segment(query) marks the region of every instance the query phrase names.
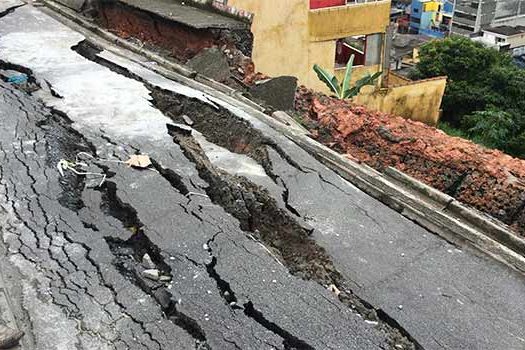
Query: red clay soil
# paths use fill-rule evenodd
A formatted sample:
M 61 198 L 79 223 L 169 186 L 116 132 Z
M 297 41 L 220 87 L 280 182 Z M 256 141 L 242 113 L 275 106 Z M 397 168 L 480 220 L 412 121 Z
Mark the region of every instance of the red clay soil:
M 518 235 L 525 237 L 525 160 L 516 159 L 499 151 L 487 149 L 464 139 L 449 136 L 436 128 L 417 122 L 379 112 L 370 111 L 363 107 L 315 93 L 301 87 L 297 92 L 296 109 L 302 116 L 304 122 L 313 133 L 315 138 L 332 148 L 379 170 L 392 166 L 431 186 L 451 195 L 460 201 L 489 214 L 510 225 Z
M 119 36 L 125 38 L 135 38 L 145 43 L 153 45 L 170 51 L 173 57 L 183 61 L 193 57 L 203 49 L 223 44 L 211 30 L 199 30 L 190 28 L 172 21 L 168 21 L 162 18 L 146 12 L 137 10 L 123 4 L 111 2 L 100 2 L 99 7 L 99 19 L 103 26 L 113 31 Z

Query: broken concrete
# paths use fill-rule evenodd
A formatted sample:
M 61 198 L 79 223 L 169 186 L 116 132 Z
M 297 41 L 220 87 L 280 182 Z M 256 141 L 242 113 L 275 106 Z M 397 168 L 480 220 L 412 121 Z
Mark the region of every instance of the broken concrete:
M 199 73 L 219 82 L 225 82 L 230 76 L 230 67 L 225 54 L 215 47 L 205 49 L 187 62 L 188 66 Z
M 277 110 L 281 110 L 286 111 L 294 109 L 295 94 L 297 87 L 297 78 L 289 76 L 282 76 L 261 82 L 250 88 L 250 94 L 257 100 L 263 101 L 266 104 Z
M 128 39 L 135 38 L 147 44 L 155 45 L 157 50 L 162 50 L 176 59 L 184 62 L 193 57 L 205 48 L 239 45 L 242 49 L 246 47 L 246 38 L 251 38 L 250 30 L 248 25 L 228 17 L 168 0 L 143 1 L 139 0 L 127 0 L 125 1 L 98 1 L 97 5 L 98 13 L 98 21 L 105 27 L 111 30 L 121 37 Z
M 70 8 L 78 12 L 80 12 L 84 7 L 86 3 L 90 1 L 91 0 L 56 0 L 57 2 Z
M 403 330 L 426 349 L 458 348 L 519 349 L 523 338 L 523 279 L 505 266 L 467 251 L 458 251 L 336 176 L 293 143 L 216 93 L 203 93 L 168 80 L 129 60 L 130 56 L 114 57 L 103 51 L 96 55 L 113 65 L 113 72 L 88 60 L 68 48 L 84 39 L 47 18 L 23 11 L 0 25 L 0 45 L 5 59 L 30 66 L 35 75 L 50 82 L 57 96 L 42 96 L 45 103 L 63 110 L 58 120 L 70 118 L 71 139 L 90 141 L 90 153 L 125 160 L 132 154 L 149 153 L 156 171 L 139 171 L 112 162 L 96 164 L 111 177 L 102 189 L 85 188 L 73 176 L 59 180 L 55 159 L 75 156 L 76 147 L 65 153 L 46 152 L 46 142 L 59 140 L 53 130 L 65 130 L 56 124 L 40 126 L 30 120 L 38 115 L 26 106 L 6 113 L 10 118 L 1 118 L 2 178 L 8 181 L 0 200 L 17 213 L 18 225 L 7 225 L 10 264 L 24 273 L 16 278 L 23 284 L 33 330 L 52 332 L 57 326 L 66 337 L 39 337 L 43 349 L 53 348 L 58 339 L 67 341 L 65 348 L 132 349 L 186 348 L 245 349 L 382 349 L 404 345 L 392 343 L 374 320 L 365 321 L 335 295 L 349 290 L 361 300 L 366 300 L 385 325 Z M 197 110 L 196 114 L 208 114 L 202 103 L 225 115 L 221 128 L 238 125 L 231 133 L 238 141 L 247 130 L 255 130 L 263 136 L 255 139 L 254 149 L 266 149 L 270 166 L 291 209 L 278 207 L 278 198 L 244 178 L 218 171 L 200 152 L 184 154 L 168 135 L 166 125 L 173 122 L 149 104 L 150 92 L 143 82 L 184 96 L 184 108 L 190 96 L 201 101 L 188 106 Z M 242 215 L 244 206 L 255 211 L 282 212 L 294 239 L 305 229 L 297 225 L 299 216 L 313 227 L 298 254 L 281 253 L 273 247 L 286 247 L 281 236 L 268 234 L 267 219 L 255 223 L 273 243 L 270 247 L 257 232 L 241 231 L 240 224 L 250 227 L 250 219 L 234 219 L 226 210 Z M 174 277 L 170 284 L 142 279 L 136 272 L 146 251 L 164 273 Z M 321 276 L 333 265 L 348 285 L 332 287 L 304 280 L 298 276 Z M 44 299 L 36 297 L 48 280 L 56 280 L 51 297 Z M 214 202 L 205 192 L 230 191 L 237 202 L 216 195 Z M 33 310 L 53 315 L 61 322 L 45 323 Z M 17 95 L 1 106 L 16 106 L 26 95 Z M 90 316 L 107 308 L 110 314 L 94 322 Z M 54 200 L 68 193 L 69 200 L 58 206 Z M 190 116 L 201 129 L 204 117 Z M 188 128 L 182 138 L 188 138 L 196 132 Z M 41 163 L 46 154 L 53 156 L 48 164 Z M 12 118 L 29 118 L 29 122 L 17 123 Z M 50 34 L 40 32 L 42 20 Z M 54 248 L 63 241 L 65 253 Z M 48 150 L 62 149 L 53 142 Z M 38 277 L 37 266 L 46 267 Z M 476 274 L 476 282 L 464 275 Z M 74 276 L 63 281 L 55 276 Z M 227 183 L 225 189 L 212 184 Z M 75 250 L 79 241 L 83 249 Z M 82 335 L 76 330 L 81 323 Z

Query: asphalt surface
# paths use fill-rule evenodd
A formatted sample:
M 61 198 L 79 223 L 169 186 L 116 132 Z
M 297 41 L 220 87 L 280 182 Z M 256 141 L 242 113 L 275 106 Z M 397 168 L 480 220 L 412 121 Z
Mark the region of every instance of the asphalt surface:
M 0 87 L 0 221 L 5 247 L 1 265 L 18 326 L 27 332 L 23 345 L 27 349 L 384 349 L 407 345 L 391 338 L 399 330 L 407 333 L 425 349 L 525 349 L 525 286 L 523 276 L 485 256 L 446 243 L 347 183 L 279 133 L 220 99 L 168 80 L 127 59 L 103 51 L 97 56 L 122 74 L 89 60 L 71 49 L 85 38 L 36 10 L 25 6 L 0 18 L 0 59 L 11 68 L 25 69 L 42 87 L 31 95 L 3 82 Z M 152 105 L 151 87 L 158 87 L 245 121 L 274 144 L 267 150 L 272 172 L 253 159 L 206 141 L 208 129 L 189 137 L 207 154 L 210 164 L 200 163 L 188 155 L 191 149 L 169 136 L 167 125 L 175 123 Z M 258 198 L 274 198 L 261 204 L 303 227 L 313 228 L 312 234 L 304 238 L 316 252 L 324 252 L 341 277 L 339 288 L 357 297 L 381 317 L 369 320 L 315 278 L 305 278 L 318 258 L 301 249 L 291 265 L 275 240 L 271 243 L 243 226 L 237 206 L 249 208 L 245 182 L 238 175 L 268 190 L 252 189 Z M 97 175 L 77 175 L 67 169 L 62 177 L 56 166 L 62 158 L 73 162 L 81 151 L 91 155 L 82 157 L 90 173 L 108 175 L 102 187 Z M 155 167 L 142 170 L 118 163 L 137 153 L 149 154 Z M 157 269 L 170 281 L 152 281 L 144 276 L 143 255 L 149 253 Z M 231 201 L 212 196 L 238 186 L 242 200 Z

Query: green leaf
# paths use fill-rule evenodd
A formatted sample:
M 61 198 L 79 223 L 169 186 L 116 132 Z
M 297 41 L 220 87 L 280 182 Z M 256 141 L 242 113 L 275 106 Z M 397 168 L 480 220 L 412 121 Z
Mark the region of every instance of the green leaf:
M 351 81 L 352 72 L 355 55 L 353 54 L 352 54 L 347 64 L 344 78 L 340 91 L 344 93 L 345 92 L 349 89 Z M 343 98 L 345 98 L 344 95 Z
M 338 98 L 341 98 L 341 90 L 338 79 L 333 75 L 330 73 L 326 71 L 318 65 L 314 64 L 313 68 L 320 80 L 322 81 L 327 85 L 330 90 L 336 94 Z
M 362 78 L 357 81 L 355 85 L 351 88 L 344 91 L 343 98 L 348 99 L 346 98 L 351 98 L 359 94 L 362 88 L 367 85 L 374 85 L 376 80 L 381 76 L 382 72 L 377 72 L 372 75 L 368 74 Z

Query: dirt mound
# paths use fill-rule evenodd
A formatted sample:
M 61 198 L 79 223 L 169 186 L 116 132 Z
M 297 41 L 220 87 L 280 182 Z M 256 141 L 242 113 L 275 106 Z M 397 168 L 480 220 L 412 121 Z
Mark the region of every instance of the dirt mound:
M 512 226 L 519 235 L 525 237 L 525 161 L 511 157 L 499 151 L 487 149 L 464 139 L 449 136 L 436 128 L 417 122 L 379 112 L 370 111 L 363 107 L 315 93 L 301 87 L 296 96 L 296 109 L 301 116 L 305 125 L 312 131 L 315 138 L 332 148 L 379 170 L 392 166 L 456 198 L 466 204 L 472 206 L 493 216 Z

